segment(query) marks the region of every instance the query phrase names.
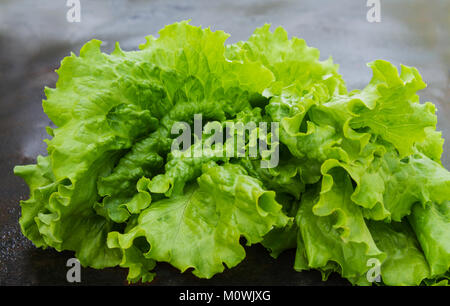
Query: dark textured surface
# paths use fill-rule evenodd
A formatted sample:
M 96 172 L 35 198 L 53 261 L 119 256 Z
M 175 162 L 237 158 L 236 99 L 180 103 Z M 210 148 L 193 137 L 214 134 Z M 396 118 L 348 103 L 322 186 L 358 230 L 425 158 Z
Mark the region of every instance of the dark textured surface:
M 438 108 L 438 126 L 445 138 L 450 139 L 450 102 L 450 76 L 449 1 L 382 1 L 380 23 L 369 23 L 366 19 L 366 1 L 248 1 L 238 0 L 216 1 L 81 1 L 81 23 L 69 24 L 66 19 L 65 1 L 11 1 L 0 1 L 0 285 L 66 284 L 67 259 L 74 256 L 72 252 L 36 249 L 21 233 L 18 224 L 20 213 L 19 200 L 28 198 L 28 189 L 24 182 L 11 172 L 14 165 L 34 162 L 36 155 L 45 153 L 45 146 L 41 139 L 46 138 L 45 127 L 51 123 L 42 110 L 43 86 L 53 87 L 57 77 L 54 72 L 62 58 L 72 51 L 77 52 L 85 41 L 95 38 L 105 41 L 104 50 L 109 51 L 117 40 L 125 50 L 135 49 L 143 41 L 145 35 L 154 34 L 166 24 L 185 19 L 192 19 L 192 23 L 231 33 L 229 43 L 247 39 L 255 28 L 266 23 L 284 27 L 290 35 L 304 38 L 310 46 L 319 48 L 324 59 L 332 55 L 350 89 L 361 88 L 370 80 L 370 72 L 365 63 L 380 58 L 394 63 L 417 67 L 428 85 L 420 94 L 422 101 L 432 101 Z M 156 270 L 157 276 L 152 285 L 228 284 L 305 285 L 326 285 L 349 284 L 333 273 L 326 283 L 321 282 L 320 272 L 314 271 L 298 273 L 292 270 L 294 251 L 285 252 L 276 261 L 259 245 L 247 249 L 247 258 L 235 268 L 207 280 L 198 279 L 188 272 L 182 274 L 167 264 L 159 264 Z M 82 269 L 82 284 L 126 284 L 126 270 L 119 268 L 100 270 Z M 449 168 L 449 142 L 445 142 L 443 162 Z

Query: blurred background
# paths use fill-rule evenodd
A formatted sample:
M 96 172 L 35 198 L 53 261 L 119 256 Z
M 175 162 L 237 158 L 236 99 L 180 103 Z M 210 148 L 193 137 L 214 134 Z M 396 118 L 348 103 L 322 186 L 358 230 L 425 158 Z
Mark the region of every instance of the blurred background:
M 89 0 L 0 0 L 0 285 L 39 285 L 66 284 L 67 261 L 74 253 L 37 249 L 21 234 L 18 222 L 20 211 L 19 200 L 28 198 L 28 189 L 24 182 L 12 173 L 13 165 L 34 163 L 37 155 L 46 153 L 42 139 L 47 137 L 45 127 L 51 123 L 42 110 L 41 102 L 44 97 L 44 86 L 54 87 L 57 77 L 55 71 L 63 58 L 72 51 L 76 53 L 86 41 L 95 38 L 103 41 L 102 49 L 109 53 L 117 40 L 124 50 L 132 50 L 145 41 L 145 35 L 157 35 L 158 29 L 177 21 L 191 19 L 191 24 L 224 31 L 231 34 L 228 43 L 246 40 L 257 27 L 270 23 L 274 27 L 283 26 L 290 35 L 305 39 L 308 45 L 320 49 L 322 60 L 332 56 L 337 64 L 349 90 L 363 88 L 369 81 L 372 75 L 365 63 L 378 59 L 385 59 L 397 65 L 403 64 L 417 67 L 428 87 L 419 93 L 422 102 L 432 101 L 438 108 L 438 128 L 448 140 L 444 145 L 443 163 L 449 169 L 450 114 L 450 0 L 380 0 L 380 22 L 369 22 L 367 15 L 373 1 L 359 0 L 281 0 L 277 1 L 255 0 L 198 1 L 108 0 L 101 1 Z M 240 265 L 208 280 L 197 279 L 188 272 L 182 274 L 167 264 L 159 264 L 156 270 L 157 276 L 151 285 L 219 285 L 342 285 L 349 284 L 337 275 L 332 275 L 324 284 L 318 271 L 297 273 L 293 270 L 294 252 L 285 252 L 276 261 L 259 245 L 247 249 L 248 257 Z M 99 270 L 83 268 L 81 274 L 81 284 L 126 284 L 126 270 L 119 268 Z M 71 22 L 72 13 L 77 1 L 80 5 L 79 22 Z

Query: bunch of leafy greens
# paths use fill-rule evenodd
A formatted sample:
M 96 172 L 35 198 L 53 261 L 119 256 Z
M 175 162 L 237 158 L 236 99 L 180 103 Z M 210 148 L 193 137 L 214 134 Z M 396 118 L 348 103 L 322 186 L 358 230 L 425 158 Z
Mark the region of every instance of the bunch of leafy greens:
M 319 61 L 319 50 L 307 46 L 304 40 L 289 37 L 281 27 L 271 32 L 268 25 L 258 28 L 247 41 L 225 46 L 226 33 L 198 27 L 182 22 L 167 26 L 159 32 L 159 39 L 149 36 L 139 51 L 123 52 L 119 46 L 109 55 L 100 52 L 100 41 L 93 40 L 84 45 L 78 58 L 74 53 L 62 60 L 55 89 L 45 88 L 44 111 L 58 128 L 49 129 L 48 156 L 38 156 L 36 165 L 16 166 L 14 171 L 29 184 L 30 198 L 22 203 L 21 230 L 38 247 L 75 251 L 82 265 L 97 268 L 119 266 L 129 268 L 128 281 L 152 281 L 156 262 L 165 261 L 182 271 L 190 268 L 197 277 L 208 278 L 240 263 L 245 257 L 242 236 L 248 245 L 262 243 L 275 257 L 288 248 L 296 248 L 294 270 L 319 269 L 325 280 L 331 272 L 337 272 L 354 284 L 370 285 L 371 263 L 379 263 L 382 283 L 391 285 L 447 284 L 449 275 L 450 259 L 450 174 L 440 163 L 443 141 L 436 129 L 435 106 L 431 103 L 420 103 L 416 92 L 426 86 L 415 68 L 401 66 L 401 73 L 389 62 L 376 61 L 369 64 L 374 76 L 364 89 L 349 92 L 331 59 Z M 195 156 L 171 153 L 173 123 L 182 121 L 192 124 L 194 114 L 202 114 L 205 122 L 279 122 L 279 164 L 273 168 L 260 167 L 260 158 Z

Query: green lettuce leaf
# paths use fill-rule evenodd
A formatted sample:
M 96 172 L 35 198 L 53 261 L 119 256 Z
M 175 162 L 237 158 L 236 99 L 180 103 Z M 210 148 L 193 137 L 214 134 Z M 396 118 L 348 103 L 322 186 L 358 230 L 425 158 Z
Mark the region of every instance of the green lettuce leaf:
M 406 286 L 419 285 L 425 279 L 431 277 L 428 263 L 411 228 L 407 222 L 400 223 L 396 222 L 389 224 L 382 222 L 376 222 L 372 221 L 368 223 L 369 228 L 375 242 L 380 249 L 387 254 L 386 260 L 381 265 L 381 277 L 385 285 Z
M 149 252 L 143 254 L 145 258 L 168 262 L 183 272 L 190 267 L 196 276 L 208 278 L 224 270 L 224 264 L 230 268 L 236 266 L 245 256 L 245 251 L 239 241 L 241 236 L 245 237 L 248 245 L 260 242 L 265 234 L 275 226 L 280 227 L 285 225 L 289 219 L 281 211 L 281 205 L 275 202 L 275 192 L 262 190 L 260 182 L 246 175 L 242 167 L 230 164 L 222 166 L 204 166 L 203 173 L 194 184 L 187 186 L 184 194 L 155 202 L 140 214 L 137 225 L 131 228 L 125 233 L 111 232 L 108 237 L 108 245 L 123 249 L 125 255 L 129 248 L 133 246 L 133 241 L 139 237 L 145 237 L 150 246 Z
M 352 189 L 350 179 L 344 172 L 340 170 L 341 180 L 339 185 L 334 184 L 334 188 L 323 194 L 313 189 L 303 195 L 296 218 L 297 225 L 299 229 L 299 238 L 301 242 L 297 246 L 296 262 L 294 268 L 298 271 L 313 268 L 320 269 L 325 275 L 331 271 L 337 271 L 351 282 L 360 285 L 367 284 L 366 274 L 370 267 L 367 264 L 370 259 L 374 258 L 382 262 L 386 256 L 376 245 L 367 227 L 360 208 L 352 203 L 350 197 Z
M 421 103 L 417 92 L 426 86 L 416 68 L 402 66 L 400 71 L 390 63 L 380 60 L 369 63 L 373 76 L 366 88 L 348 92 L 345 83 L 332 59 L 320 60 L 320 52 L 297 37 L 290 38 L 281 26 L 272 32 L 269 24 L 257 29 L 248 40 L 226 45 L 227 33 L 190 25 L 185 21 L 163 27 L 157 38 L 149 35 L 137 51 L 123 51 L 118 44 L 111 54 L 100 52 L 101 41 L 91 40 L 81 48 L 79 56 L 72 54 L 62 60 L 55 89 L 46 88 L 43 109 L 56 127 L 48 128 L 47 155 L 37 157 L 37 164 L 16 166 L 13 172 L 25 180 L 30 190 L 29 199 L 21 201 L 22 213 L 19 221 L 23 234 L 38 247 L 74 251 L 82 265 L 97 268 L 119 266 L 129 269 L 128 280 L 132 282 L 151 282 L 157 261 L 165 261 L 182 271 L 192 268 L 195 276 L 208 278 L 240 263 L 245 257 L 244 239 L 247 245 L 262 243 L 275 258 L 285 250 L 296 249 L 294 270 L 318 269 L 324 280 L 334 271 L 356 285 L 371 285 L 372 262 L 380 263 L 381 283 L 388 285 L 448 285 L 450 262 L 450 172 L 442 165 L 443 143 L 442 133 L 436 130 L 436 108 L 431 102 Z M 176 147 L 179 135 L 174 132 L 180 123 L 190 128 L 186 136 L 194 141 L 181 149 Z M 229 131 L 229 126 L 255 124 L 250 129 Z M 213 131 L 220 131 L 225 137 L 217 142 Z M 202 115 L 202 126 L 193 118 Z M 245 135 L 243 143 L 234 142 Z
M 417 203 L 412 210 L 412 214 L 407 217 L 416 235 L 425 256 L 430 267 L 430 271 L 433 276 L 437 276 L 445 274 L 450 269 L 450 202 L 448 201 L 440 205 L 434 204 L 424 207 Z

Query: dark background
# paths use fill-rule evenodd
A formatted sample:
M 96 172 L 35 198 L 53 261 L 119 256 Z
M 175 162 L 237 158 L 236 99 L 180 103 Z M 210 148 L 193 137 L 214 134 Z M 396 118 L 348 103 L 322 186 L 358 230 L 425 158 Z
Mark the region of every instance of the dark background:
M 399 0 L 381 1 L 381 23 L 369 23 L 366 18 L 367 11 L 366 0 L 340 1 L 333 0 L 285 1 L 237 0 L 215 1 L 150 1 L 146 0 L 106 1 L 81 0 L 81 23 L 69 23 L 66 19 L 66 0 L 0 0 L 0 285 L 66 285 L 67 259 L 73 257 L 73 253 L 37 249 L 21 234 L 18 222 L 20 211 L 19 200 L 28 198 L 28 189 L 25 183 L 12 172 L 14 165 L 34 163 L 37 154 L 45 154 L 45 145 L 41 139 L 46 138 L 45 127 L 51 123 L 42 110 L 43 86 L 54 87 L 57 77 L 55 71 L 62 59 L 72 51 L 77 53 L 84 42 L 95 37 L 103 41 L 104 52 L 112 51 L 115 41 L 119 41 L 123 50 L 135 50 L 147 34 L 155 35 L 163 25 L 191 18 L 191 23 L 230 33 L 229 43 L 247 39 L 255 28 L 267 23 L 285 28 L 291 36 L 303 37 L 309 45 L 320 49 L 323 60 L 333 55 L 334 61 L 340 65 L 340 71 L 347 83 L 348 89 L 362 88 L 370 81 L 371 73 L 365 63 L 378 59 L 385 59 L 397 65 L 402 64 L 418 68 L 429 87 L 419 93 L 423 102 L 432 101 L 438 108 L 438 129 L 442 131 L 444 138 L 450 139 L 450 105 L 449 101 L 450 93 L 450 1 L 437 1 Z M 159 263 L 156 269 L 157 275 L 151 285 L 219 285 L 344 285 L 349 283 L 334 273 L 324 284 L 318 271 L 298 272 L 293 271 L 294 251 L 285 252 L 276 261 L 259 245 L 247 249 L 247 258 L 238 266 L 208 280 L 197 279 L 190 272 L 182 273 L 167 264 Z M 118 268 L 99 270 L 81 268 L 81 284 L 126 284 L 126 269 Z M 449 169 L 450 162 L 448 141 L 444 146 L 443 163 Z

